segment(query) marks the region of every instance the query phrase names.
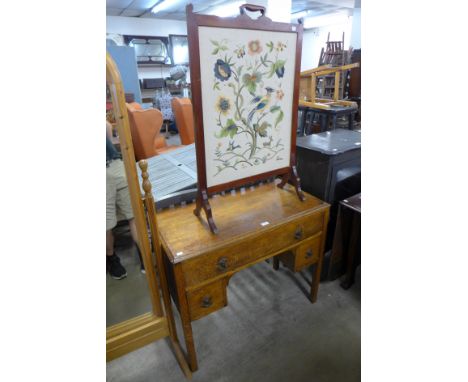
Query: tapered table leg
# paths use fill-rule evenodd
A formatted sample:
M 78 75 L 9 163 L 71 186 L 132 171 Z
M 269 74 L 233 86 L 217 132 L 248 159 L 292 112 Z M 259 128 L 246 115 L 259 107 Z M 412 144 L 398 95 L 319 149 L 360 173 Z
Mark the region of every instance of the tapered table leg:
M 177 264 L 174 269 L 174 273 L 176 281 L 175 285 L 177 292 L 179 306 L 179 310 L 181 319 L 188 360 L 190 367 L 191 371 L 194 372 L 198 370 L 198 366 L 195 347 L 194 342 L 190 316 L 188 302 L 185 291 L 185 285 L 184 278 L 181 267 L 181 264 Z
M 278 270 L 279 268 L 279 260 L 277 256 L 273 257 L 273 268 L 274 270 Z

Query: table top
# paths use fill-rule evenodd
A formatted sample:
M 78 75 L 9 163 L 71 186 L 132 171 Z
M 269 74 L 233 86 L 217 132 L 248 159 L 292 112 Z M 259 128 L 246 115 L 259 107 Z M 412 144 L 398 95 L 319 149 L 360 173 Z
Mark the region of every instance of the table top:
M 166 249 L 170 260 L 175 263 L 215 250 L 241 238 L 256 234 L 261 230 L 270 230 L 286 222 L 307 214 L 312 210 L 317 210 L 328 207 L 328 204 L 304 192 L 305 201 L 301 202 L 297 196 L 294 187 L 288 184 L 282 190 L 277 187 L 278 181 L 266 183 L 232 192 L 210 198 L 210 203 L 214 219 L 219 231 L 216 235 L 212 234 L 206 222 L 206 218 L 202 210 L 200 219 L 193 214 L 194 204 L 164 210 L 157 214 L 160 235 L 162 243 Z
M 152 191 L 154 199 L 157 202 L 163 199 L 167 196 L 182 190 L 196 188 L 197 182 L 197 171 L 195 151 L 195 145 L 191 144 L 147 159 L 148 167 L 149 179 L 152 185 Z M 141 171 L 137 165 L 140 187 L 142 182 Z M 141 193 L 144 194 L 143 188 Z
M 338 128 L 334 130 L 297 138 L 296 143 L 297 147 L 316 151 L 328 155 L 335 155 L 356 149 L 360 149 L 361 145 L 361 132 L 357 130 L 350 130 Z
M 359 213 L 361 213 L 361 193 L 359 193 L 340 202 L 340 204 L 353 210 Z
M 316 108 L 308 106 L 299 106 L 300 109 L 304 109 L 311 110 L 317 113 L 334 114 L 338 114 L 336 115 L 343 114 L 354 113 L 358 111 L 358 107 L 349 106 L 333 105 L 328 105 L 331 107 L 328 109 Z

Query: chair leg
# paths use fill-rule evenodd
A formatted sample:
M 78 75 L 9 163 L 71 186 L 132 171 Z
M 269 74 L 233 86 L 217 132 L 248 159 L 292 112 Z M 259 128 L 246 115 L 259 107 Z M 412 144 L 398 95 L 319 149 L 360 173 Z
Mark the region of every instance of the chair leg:
M 337 115 L 335 114 L 333 114 L 332 119 L 332 126 L 331 130 L 335 130 L 336 129 Z
M 165 134 L 166 139 L 169 138 L 170 134 L 169 133 L 169 124 L 167 120 L 165 123 L 166 127 Z
M 327 130 L 328 120 L 328 116 L 325 114 L 321 114 L 320 117 L 321 132 L 325 132 Z
M 353 130 L 353 123 L 354 117 L 354 113 L 350 113 L 348 116 L 348 128 L 349 130 Z

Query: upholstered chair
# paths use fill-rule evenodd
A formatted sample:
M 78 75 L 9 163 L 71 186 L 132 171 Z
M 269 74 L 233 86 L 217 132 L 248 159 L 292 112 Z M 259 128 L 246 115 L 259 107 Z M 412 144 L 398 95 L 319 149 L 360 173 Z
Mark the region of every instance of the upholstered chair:
M 191 100 L 188 98 L 172 98 L 172 107 L 175 118 L 176 123 L 182 145 L 188 145 L 194 143 L 194 131 L 193 110 Z
M 135 155 L 136 160 L 146 159 L 174 149 L 180 146 L 168 146 L 164 137 L 159 133 L 163 122 L 162 113 L 157 109 L 142 109 L 138 103 L 127 104 L 127 111 L 128 113 L 132 138 Z

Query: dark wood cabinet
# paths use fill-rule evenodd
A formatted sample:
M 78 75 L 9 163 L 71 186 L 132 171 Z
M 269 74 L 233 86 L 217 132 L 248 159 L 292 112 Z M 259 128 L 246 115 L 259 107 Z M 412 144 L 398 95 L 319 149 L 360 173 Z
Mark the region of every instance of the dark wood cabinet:
M 331 131 L 297 138 L 297 169 L 303 190 L 331 204 L 329 224 L 325 247 L 325 251 L 329 251 L 331 249 L 336 222 L 339 201 L 358 193 L 361 191 L 360 181 L 361 175 L 361 135 L 359 131 L 353 131 L 342 129 L 338 129 Z M 326 252 L 322 271 L 322 279 L 327 278 L 328 272 L 329 252 Z

